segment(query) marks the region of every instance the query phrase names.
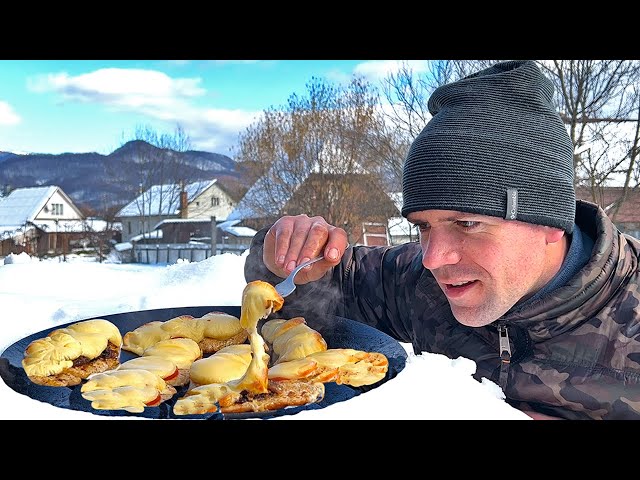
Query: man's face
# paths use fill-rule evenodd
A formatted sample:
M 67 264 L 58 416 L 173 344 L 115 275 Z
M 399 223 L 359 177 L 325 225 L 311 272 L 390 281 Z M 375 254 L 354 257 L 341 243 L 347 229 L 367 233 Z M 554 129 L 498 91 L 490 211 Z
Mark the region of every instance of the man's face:
M 528 298 L 545 285 L 560 268 L 566 252 L 566 238 L 562 230 L 494 217 L 447 210 L 426 210 L 409 214 L 407 219 L 419 228 L 424 267 L 431 271 L 448 300 L 454 315 L 459 322 L 468 326 L 483 326 L 497 320 L 521 299 Z

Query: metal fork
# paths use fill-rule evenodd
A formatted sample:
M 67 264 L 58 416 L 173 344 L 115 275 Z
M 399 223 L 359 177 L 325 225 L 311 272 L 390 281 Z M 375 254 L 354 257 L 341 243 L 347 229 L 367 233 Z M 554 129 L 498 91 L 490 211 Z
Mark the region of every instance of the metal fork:
M 305 267 L 325 258 L 322 254 L 321 256 L 314 258 L 302 263 L 297 267 L 281 282 L 275 285 L 276 290 L 283 298 L 289 295 L 296 289 L 296 285 L 294 282 L 294 278 L 299 271 Z

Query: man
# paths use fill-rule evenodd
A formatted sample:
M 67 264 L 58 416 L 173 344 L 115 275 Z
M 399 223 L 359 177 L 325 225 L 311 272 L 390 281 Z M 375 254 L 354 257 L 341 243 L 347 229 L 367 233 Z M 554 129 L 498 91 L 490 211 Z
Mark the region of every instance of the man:
M 420 229 L 420 242 L 390 247 L 348 246 L 347 233 L 318 217 L 299 216 L 282 218 L 256 235 L 245 265 L 246 281 L 261 279 L 276 283 L 303 260 L 324 253 L 326 258 L 297 275 L 297 292 L 287 298 L 282 314 L 331 313 L 366 323 L 404 342 L 411 342 L 416 353 L 429 352 L 473 359 L 477 365 L 476 379 L 487 378 L 501 386 L 509 403 L 536 418 L 595 419 L 640 419 L 640 293 L 638 287 L 639 241 L 620 233 L 599 206 L 575 200 L 572 142 L 552 103 L 553 86 L 533 61 L 506 61 L 437 89 L 428 101 L 432 118 L 412 144 L 403 167 L 403 215 Z

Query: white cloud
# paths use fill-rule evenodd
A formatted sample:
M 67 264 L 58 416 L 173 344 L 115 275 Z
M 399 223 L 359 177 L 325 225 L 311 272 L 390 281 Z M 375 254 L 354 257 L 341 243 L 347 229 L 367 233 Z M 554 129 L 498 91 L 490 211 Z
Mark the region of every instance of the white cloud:
M 202 109 L 190 113 L 179 111 L 174 120 L 188 130 L 192 144 L 198 148 L 207 151 L 212 151 L 226 154 L 225 150 L 237 143 L 238 135 L 262 114 L 257 111 L 230 110 L 222 109 Z
M 391 73 L 394 73 L 401 69 L 404 64 L 416 74 L 425 73 L 428 69 L 428 60 L 377 60 L 375 61 L 368 61 L 357 65 L 354 69 L 355 74 L 361 75 L 371 81 L 381 80 Z
M 0 101 L 0 125 L 5 125 L 10 126 L 19 124 L 21 121 L 21 117 L 15 112 L 10 104 L 4 101 Z
M 356 65 L 351 72 L 347 73 L 338 69 L 332 69 L 327 71 L 324 76 L 328 79 L 337 83 L 346 84 L 352 79 L 353 75 L 361 76 L 370 82 L 375 83 L 382 80 L 390 74 L 399 71 L 404 65 L 411 69 L 414 73 L 419 74 L 428 71 L 428 61 L 384 60 L 376 60 L 374 61 L 367 61 Z
M 191 143 L 194 148 L 210 151 L 218 151 L 228 149 L 237 139 L 237 135 L 255 119 L 258 112 L 197 107 L 192 101 L 206 94 L 206 90 L 200 87 L 201 78 L 173 78 L 159 71 L 138 69 L 105 68 L 81 75 L 71 76 L 64 72 L 39 76 L 28 80 L 28 88 L 35 92 L 53 92 L 59 94 L 64 101 L 103 104 L 107 109 L 133 112 L 166 122 L 168 126 L 180 125 L 189 132 Z
M 88 73 L 70 77 L 67 73 L 47 74 L 28 79 L 28 88 L 33 91 L 40 92 L 54 91 L 60 94 L 66 99 L 90 102 L 92 101 L 122 105 L 132 104 L 157 103 L 159 99 L 188 98 L 203 95 L 205 90 L 199 87 L 200 78 L 180 78 L 174 79 L 163 73 L 154 70 L 134 69 L 106 68 Z

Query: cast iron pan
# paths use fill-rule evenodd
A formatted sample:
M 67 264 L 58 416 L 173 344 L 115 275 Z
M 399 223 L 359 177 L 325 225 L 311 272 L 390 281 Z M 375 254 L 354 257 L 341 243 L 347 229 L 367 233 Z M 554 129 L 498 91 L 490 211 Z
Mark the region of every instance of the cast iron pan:
M 212 413 L 200 415 L 173 415 L 173 404 L 186 393 L 187 386 L 179 387 L 176 395 L 158 406 L 145 408 L 144 412 L 138 414 L 120 410 L 98 410 L 92 408 L 89 401 L 84 399 L 80 393 L 81 384 L 74 387 L 51 387 L 34 384 L 27 378 L 21 363 L 26 347 L 34 340 L 45 337 L 52 331 L 82 320 L 55 326 L 23 338 L 7 348 L 0 357 L 0 376 L 11 389 L 30 398 L 62 408 L 87 412 L 97 415 L 108 416 L 138 416 L 156 419 L 203 419 L 210 420 L 256 418 L 266 419 L 286 415 L 292 415 L 304 409 L 319 409 L 335 403 L 344 401 L 366 392 L 392 379 L 404 368 L 407 356 L 406 351 L 395 339 L 367 325 L 344 318 L 332 316 L 319 318 L 304 317 L 308 325 L 321 333 L 330 348 L 348 348 L 365 351 L 382 353 L 388 358 L 389 366 L 386 376 L 377 384 L 360 387 L 354 387 L 332 383 L 325 383 L 325 396 L 321 402 L 299 407 L 291 407 L 270 412 L 231 414 Z M 200 317 L 208 312 L 219 311 L 240 317 L 240 306 L 201 306 L 158 309 L 122 313 L 90 318 L 102 318 L 110 321 L 118 327 L 122 335 L 150 321 L 166 321 L 180 315 L 190 315 Z M 120 363 L 138 356 L 122 349 L 120 356 Z

